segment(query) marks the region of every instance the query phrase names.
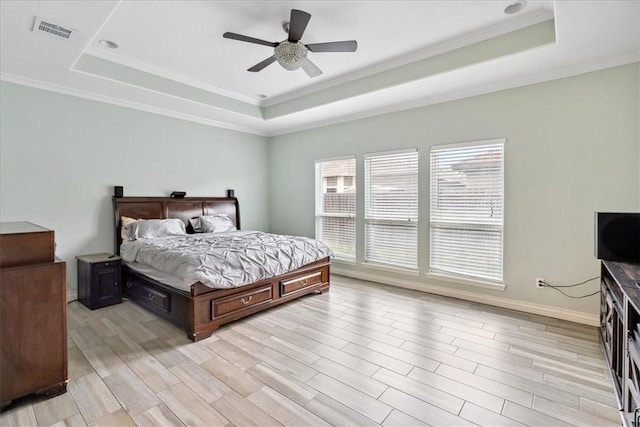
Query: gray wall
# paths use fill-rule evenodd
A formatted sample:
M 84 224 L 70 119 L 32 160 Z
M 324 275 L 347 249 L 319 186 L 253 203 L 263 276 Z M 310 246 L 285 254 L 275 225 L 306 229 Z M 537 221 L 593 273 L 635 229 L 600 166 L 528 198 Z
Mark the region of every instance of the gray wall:
M 561 297 L 553 291 L 535 289 L 534 279 L 539 276 L 556 283 L 573 283 L 599 274 L 598 263 L 593 257 L 593 211 L 600 210 L 640 211 L 639 67 L 637 63 L 594 73 L 268 139 L 2 82 L 0 101 L 0 221 L 28 220 L 55 230 L 59 256 L 68 262 L 68 286 L 73 296 L 76 288 L 76 255 L 113 250 L 112 185 L 124 185 L 126 195 L 167 195 L 173 190 L 185 190 L 191 195 L 223 195 L 226 188 L 235 188 L 241 203 L 242 228 L 314 236 L 314 160 L 357 154 L 359 190 L 363 189 L 363 154 L 417 146 L 420 156 L 420 276 L 411 276 L 353 266 L 342 266 L 347 271 L 372 275 L 383 281 L 408 283 L 418 287 L 437 286 L 467 295 L 479 295 L 489 301 L 493 298 L 596 315 L 597 297 L 577 301 Z M 441 282 L 428 278 L 428 162 L 430 145 L 505 137 L 505 291 L 494 291 L 453 282 Z M 359 257 L 362 261 L 363 226 L 358 227 Z M 359 192 L 358 215 L 362 224 L 363 194 Z M 594 281 L 583 292 L 598 289 Z
M 314 160 L 356 154 L 358 171 L 358 220 L 363 223 L 363 153 L 418 147 L 420 159 L 419 277 L 346 265 L 341 268 L 355 274 L 365 273 L 385 281 L 404 281 L 413 287 L 432 285 L 458 292 L 481 294 L 484 301 L 503 299 L 519 301 L 521 306 L 540 305 L 594 315 L 598 310 L 598 297 L 576 300 L 563 297 L 550 289 L 535 289 L 535 277 L 542 277 L 554 284 L 574 283 L 599 275 L 599 265 L 593 256 L 593 211 L 640 211 L 639 67 L 637 63 L 616 68 L 422 108 L 271 138 L 270 143 L 271 232 L 314 236 Z M 429 149 L 431 145 L 505 137 L 505 186 L 504 291 L 495 291 L 457 283 L 433 280 L 425 275 L 428 271 Z M 363 260 L 363 225 L 358 228 L 358 262 Z M 575 291 L 580 294 L 598 290 L 596 281 Z
M 127 196 L 164 196 L 175 190 L 183 190 L 194 196 L 224 196 L 226 188 L 234 188 L 240 201 L 242 228 L 269 230 L 268 167 L 268 140 L 263 137 L 215 128 L 153 114 L 2 82 L 0 101 L 0 220 L 5 221 L 30 221 L 54 230 L 57 243 L 57 255 L 67 262 L 68 294 L 73 297 L 77 289 L 75 256 L 95 252 L 114 252 L 112 193 L 114 185 L 123 185 Z

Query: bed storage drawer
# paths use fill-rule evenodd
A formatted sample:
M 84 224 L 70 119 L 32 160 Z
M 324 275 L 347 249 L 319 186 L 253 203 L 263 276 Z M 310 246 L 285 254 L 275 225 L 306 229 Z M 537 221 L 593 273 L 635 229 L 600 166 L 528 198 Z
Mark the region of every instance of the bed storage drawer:
M 138 281 L 133 278 L 129 278 L 126 283 L 127 288 L 125 292 L 135 300 L 146 306 L 154 309 L 158 309 L 166 313 L 170 312 L 171 294 L 160 289 L 155 289 Z
M 283 297 L 292 294 L 310 287 L 322 282 L 322 275 L 320 271 L 309 274 L 295 277 L 285 281 L 280 281 L 280 296 Z
M 256 306 L 273 300 L 272 288 L 271 284 L 269 284 L 258 288 L 249 290 L 218 299 L 212 301 L 213 315 L 214 318 Z

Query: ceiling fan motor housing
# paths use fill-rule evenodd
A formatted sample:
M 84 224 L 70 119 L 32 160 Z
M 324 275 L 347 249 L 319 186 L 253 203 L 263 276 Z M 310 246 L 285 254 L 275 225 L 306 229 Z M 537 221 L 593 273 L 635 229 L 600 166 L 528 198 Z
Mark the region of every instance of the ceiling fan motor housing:
M 284 68 L 291 71 L 300 68 L 303 61 L 307 56 L 308 50 L 304 44 L 300 42 L 295 42 L 283 41 L 275 47 L 274 51 L 277 62 Z

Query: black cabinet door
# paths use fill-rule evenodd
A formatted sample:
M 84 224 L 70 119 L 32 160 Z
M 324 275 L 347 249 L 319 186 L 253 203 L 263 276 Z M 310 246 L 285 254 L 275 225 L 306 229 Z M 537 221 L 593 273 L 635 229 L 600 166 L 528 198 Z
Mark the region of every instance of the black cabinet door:
M 121 302 L 120 262 L 109 262 L 105 263 L 93 264 L 93 271 L 91 283 L 92 290 L 91 295 L 91 303 L 92 307 L 103 307 L 109 305 L 116 304 Z

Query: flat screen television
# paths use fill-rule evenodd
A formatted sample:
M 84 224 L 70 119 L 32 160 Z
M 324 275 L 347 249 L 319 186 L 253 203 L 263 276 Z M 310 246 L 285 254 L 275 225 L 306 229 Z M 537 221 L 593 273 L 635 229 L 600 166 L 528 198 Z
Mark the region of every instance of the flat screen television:
M 595 212 L 595 257 L 602 260 L 620 261 L 636 263 L 640 263 L 640 213 L 624 213 L 602 212 Z

